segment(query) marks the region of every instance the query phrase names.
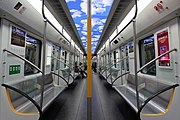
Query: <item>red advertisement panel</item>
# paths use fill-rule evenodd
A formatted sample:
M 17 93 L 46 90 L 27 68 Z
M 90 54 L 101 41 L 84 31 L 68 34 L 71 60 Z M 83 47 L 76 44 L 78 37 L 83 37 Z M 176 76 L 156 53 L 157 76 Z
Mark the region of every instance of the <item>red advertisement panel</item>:
M 169 51 L 169 41 L 168 30 L 165 30 L 157 34 L 158 49 L 158 55 L 160 55 L 168 51 Z M 170 55 L 168 54 L 164 56 L 159 59 L 159 66 L 170 66 Z

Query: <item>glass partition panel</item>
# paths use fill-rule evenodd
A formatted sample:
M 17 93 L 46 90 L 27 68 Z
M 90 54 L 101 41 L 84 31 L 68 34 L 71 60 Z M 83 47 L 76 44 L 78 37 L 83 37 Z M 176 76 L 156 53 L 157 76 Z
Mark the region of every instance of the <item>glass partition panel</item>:
M 171 90 L 166 91 L 150 100 L 144 107 L 141 112 L 142 115 L 147 116 L 158 116 L 166 114 L 168 111 L 172 102 L 174 93 L 174 89 L 169 89 Z
M 22 95 L 15 91 L 8 88 L 7 87 L 6 92 L 8 99 L 9 104 L 11 108 L 16 114 L 25 115 L 37 115 L 39 114 L 37 109 L 35 105 L 28 99 Z M 32 96 L 32 93 L 27 94 L 30 96 Z M 35 96 L 31 98 L 35 99 L 34 100 L 36 99 Z M 35 94 L 37 94 L 36 92 Z

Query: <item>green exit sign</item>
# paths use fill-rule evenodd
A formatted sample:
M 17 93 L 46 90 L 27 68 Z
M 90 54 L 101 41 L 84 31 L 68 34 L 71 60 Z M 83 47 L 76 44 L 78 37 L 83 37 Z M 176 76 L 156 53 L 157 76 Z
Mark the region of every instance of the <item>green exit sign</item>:
M 20 65 L 10 65 L 9 68 L 9 75 L 18 74 L 20 73 L 21 67 Z

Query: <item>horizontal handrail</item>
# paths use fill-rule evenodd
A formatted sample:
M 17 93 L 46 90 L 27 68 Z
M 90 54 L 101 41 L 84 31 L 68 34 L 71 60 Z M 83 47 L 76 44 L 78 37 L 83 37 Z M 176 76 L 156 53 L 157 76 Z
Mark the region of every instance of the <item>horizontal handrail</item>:
M 109 64 L 107 64 L 105 69 L 104 70 L 104 71 L 102 71 L 102 75 L 104 72 L 105 71 L 110 69 L 114 64 L 111 63 Z M 125 57 L 121 59 L 117 62 L 116 63 L 122 62 L 124 60 L 130 57 L 128 56 Z M 107 66 L 110 65 L 111 64 L 112 65 L 108 68 Z
M 142 110 L 149 101 L 150 101 L 157 96 L 171 89 L 174 89 L 179 86 L 179 84 L 175 84 L 171 86 L 169 86 L 161 90 L 147 99 L 145 100 L 143 104 L 138 111 L 138 116 L 140 120 L 140 114 Z
M 63 58 L 59 58 L 66 61 L 66 62 L 70 62 L 69 61 Z
M 122 58 L 115 58 L 117 59 L 112 59 L 112 61 L 117 60 Z
M 7 52 L 22 60 L 26 62 L 36 69 L 37 70 L 42 73 L 44 73 L 40 70 L 42 69 L 40 69 L 35 65 L 34 64 L 23 57 L 13 52 L 6 49 L 4 49 L 3 52 Z
M 112 84 L 110 85 L 114 86 L 113 85 L 117 80 L 125 75 L 130 73 L 131 72 L 127 72 L 123 74 L 122 74 L 119 76 L 113 81 L 112 80 Z
M 107 70 L 109 70 L 113 65 L 114 64 L 110 63 L 108 64 L 107 64 L 104 68 L 102 72 L 102 74 Z M 109 68 L 108 66 L 111 64 L 111 66 Z
M 69 74 L 73 79 L 74 81 L 74 77 L 70 74 Z
M 53 74 L 59 77 L 65 81 L 68 86 L 69 84 L 67 80 L 66 82 L 66 79 L 61 76 L 60 75 L 55 73 L 56 72 L 51 72 L 51 74 Z
M 120 70 L 115 70 L 113 71 L 108 75 L 106 79 L 108 79 L 108 77 L 110 77 L 112 73 L 119 71 Z
M 102 75 L 106 70 L 107 72 L 110 68 L 111 70 L 111 67 L 114 65 L 112 64 L 111 66 L 104 69 L 104 71 L 102 71 Z M 120 69 L 119 68 L 119 70 L 120 70 Z
M 116 62 L 117 63 L 121 62 L 126 59 L 130 57 L 128 56 L 125 57 Z
M 69 67 L 69 65 L 68 65 L 56 57 L 54 56 L 51 57 L 57 60 L 65 65 Z
M 69 72 L 68 82 L 69 84 L 69 78 L 70 76 L 73 80 L 74 82 L 74 78 Z
M 109 68 L 104 68 L 101 74 L 102 74 Z
M 147 63 L 140 68 L 137 72 L 138 73 L 144 69 L 146 67 L 154 62 L 167 54 L 168 54 L 174 51 L 178 51 L 177 50 L 176 48 L 173 49 L 168 51 L 160 55 Z
M 20 94 L 25 97 L 34 104 L 37 109 L 39 112 L 39 119 L 37 120 L 41 120 L 42 118 L 42 111 L 39 105 L 38 104 L 38 103 L 25 93 L 18 89 L 13 87 L 6 84 L 2 84 L 2 86 L 6 88 L 7 90 L 7 88 L 12 90 Z

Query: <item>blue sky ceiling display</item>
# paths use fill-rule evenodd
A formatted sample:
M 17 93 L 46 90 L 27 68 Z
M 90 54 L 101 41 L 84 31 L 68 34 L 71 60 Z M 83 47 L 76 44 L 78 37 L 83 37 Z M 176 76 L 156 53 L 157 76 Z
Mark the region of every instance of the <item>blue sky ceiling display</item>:
M 92 53 L 94 53 L 96 47 L 101 34 L 107 18 L 112 4 L 113 2 L 113 0 L 92 0 L 92 12 L 91 10 L 92 18 Z M 77 29 L 81 38 L 83 44 L 86 50 L 87 48 L 87 0 L 66 0 L 68 6 L 73 19 L 75 23 Z

